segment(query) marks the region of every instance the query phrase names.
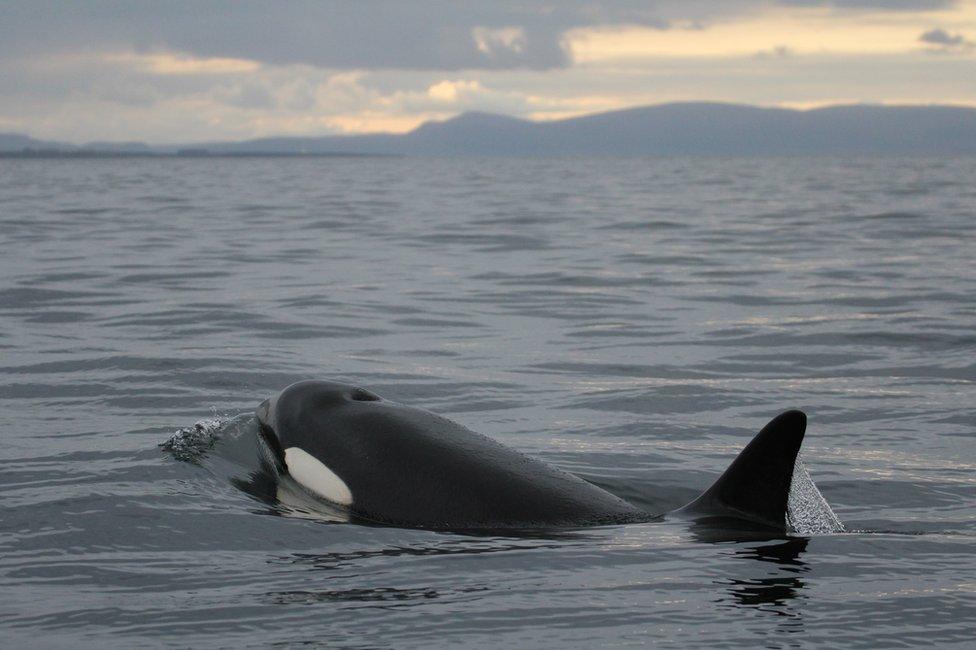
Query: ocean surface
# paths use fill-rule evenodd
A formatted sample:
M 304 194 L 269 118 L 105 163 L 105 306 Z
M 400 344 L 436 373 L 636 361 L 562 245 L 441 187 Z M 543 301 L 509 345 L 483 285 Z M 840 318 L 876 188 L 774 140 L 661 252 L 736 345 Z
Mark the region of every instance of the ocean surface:
M 252 647 L 552 647 L 773 648 L 974 647 L 976 618 L 976 158 L 447 159 L 388 158 L 0 160 L 0 645 L 11 648 Z M 596 483 L 656 513 L 684 504 L 714 480 L 760 427 L 785 408 L 802 408 L 809 416 L 803 462 L 846 532 L 741 541 L 709 539 L 682 520 L 521 535 L 473 535 L 339 524 L 250 496 L 244 487 L 257 470 L 258 444 L 251 413 L 271 393 L 306 377 L 354 382 L 394 400 L 432 410 Z

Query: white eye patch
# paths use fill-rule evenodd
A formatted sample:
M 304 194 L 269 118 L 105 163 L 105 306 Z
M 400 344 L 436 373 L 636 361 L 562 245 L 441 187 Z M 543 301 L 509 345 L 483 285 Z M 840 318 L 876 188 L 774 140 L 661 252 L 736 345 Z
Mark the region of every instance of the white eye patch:
M 346 506 L 352 505 L 353 501 L 352 493 L 342 479 L 318 459 L 297 447 L 290 447 L 284 451 L 286 465 L 289 473 L 295 481 L 314 494 L 331 502 Z

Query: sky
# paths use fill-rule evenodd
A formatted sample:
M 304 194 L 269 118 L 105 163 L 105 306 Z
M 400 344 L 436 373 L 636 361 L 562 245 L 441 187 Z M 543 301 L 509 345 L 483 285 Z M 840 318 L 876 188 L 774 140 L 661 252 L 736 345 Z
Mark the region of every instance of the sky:
M 0 0 L 0 131 L 71 142 L 134 141 L 161 143 L 234 140 L 272 135 L 316 135 L 408 131 L 428 120 L 441 120 L 472 109 L 532 119 L 547 120 L 672 101 L 716 101 L 801 108 L 843 103 L 976 105 L 976 0 L 689 0 L 508 2 L 501 0 L 382 2 L 369 1 L 87 1 Z

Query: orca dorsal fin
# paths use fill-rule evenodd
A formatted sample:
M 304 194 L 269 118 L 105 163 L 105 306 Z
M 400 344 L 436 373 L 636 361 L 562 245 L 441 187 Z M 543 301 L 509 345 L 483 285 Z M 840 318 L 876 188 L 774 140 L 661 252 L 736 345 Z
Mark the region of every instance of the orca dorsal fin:
M 706 515 L 742 519 L 785 530 L 786 526 L 786 514 L 795 461 L 803 439 L 806 427 L 806 415 L 798 410 L 790 410 L 779 415 L 768 423 L 739 454 L 718 480 L 699 497 L 677 512 L 695 515 Z

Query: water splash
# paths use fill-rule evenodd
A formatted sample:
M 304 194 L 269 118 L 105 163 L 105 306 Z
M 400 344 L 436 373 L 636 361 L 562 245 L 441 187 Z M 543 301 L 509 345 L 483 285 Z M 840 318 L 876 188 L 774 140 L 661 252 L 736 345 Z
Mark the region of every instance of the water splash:
M 199 462 L 215 445 L 220 439 L 224 427 L 232 418 L 220 416 L 214 407 L 211 417 L 196 422 L 193 426 L 180 429 L 169 439 L 159 445 L 164 451 L 170 452 L 177 460 L 188 462 Z
M 800 456 L 796 460 L 789 494 L 786 520 L 790 532 L 799 535 L 818 535 L 845 532 L 844 525 L 832 510 L 811 478 L 809 473 Z

